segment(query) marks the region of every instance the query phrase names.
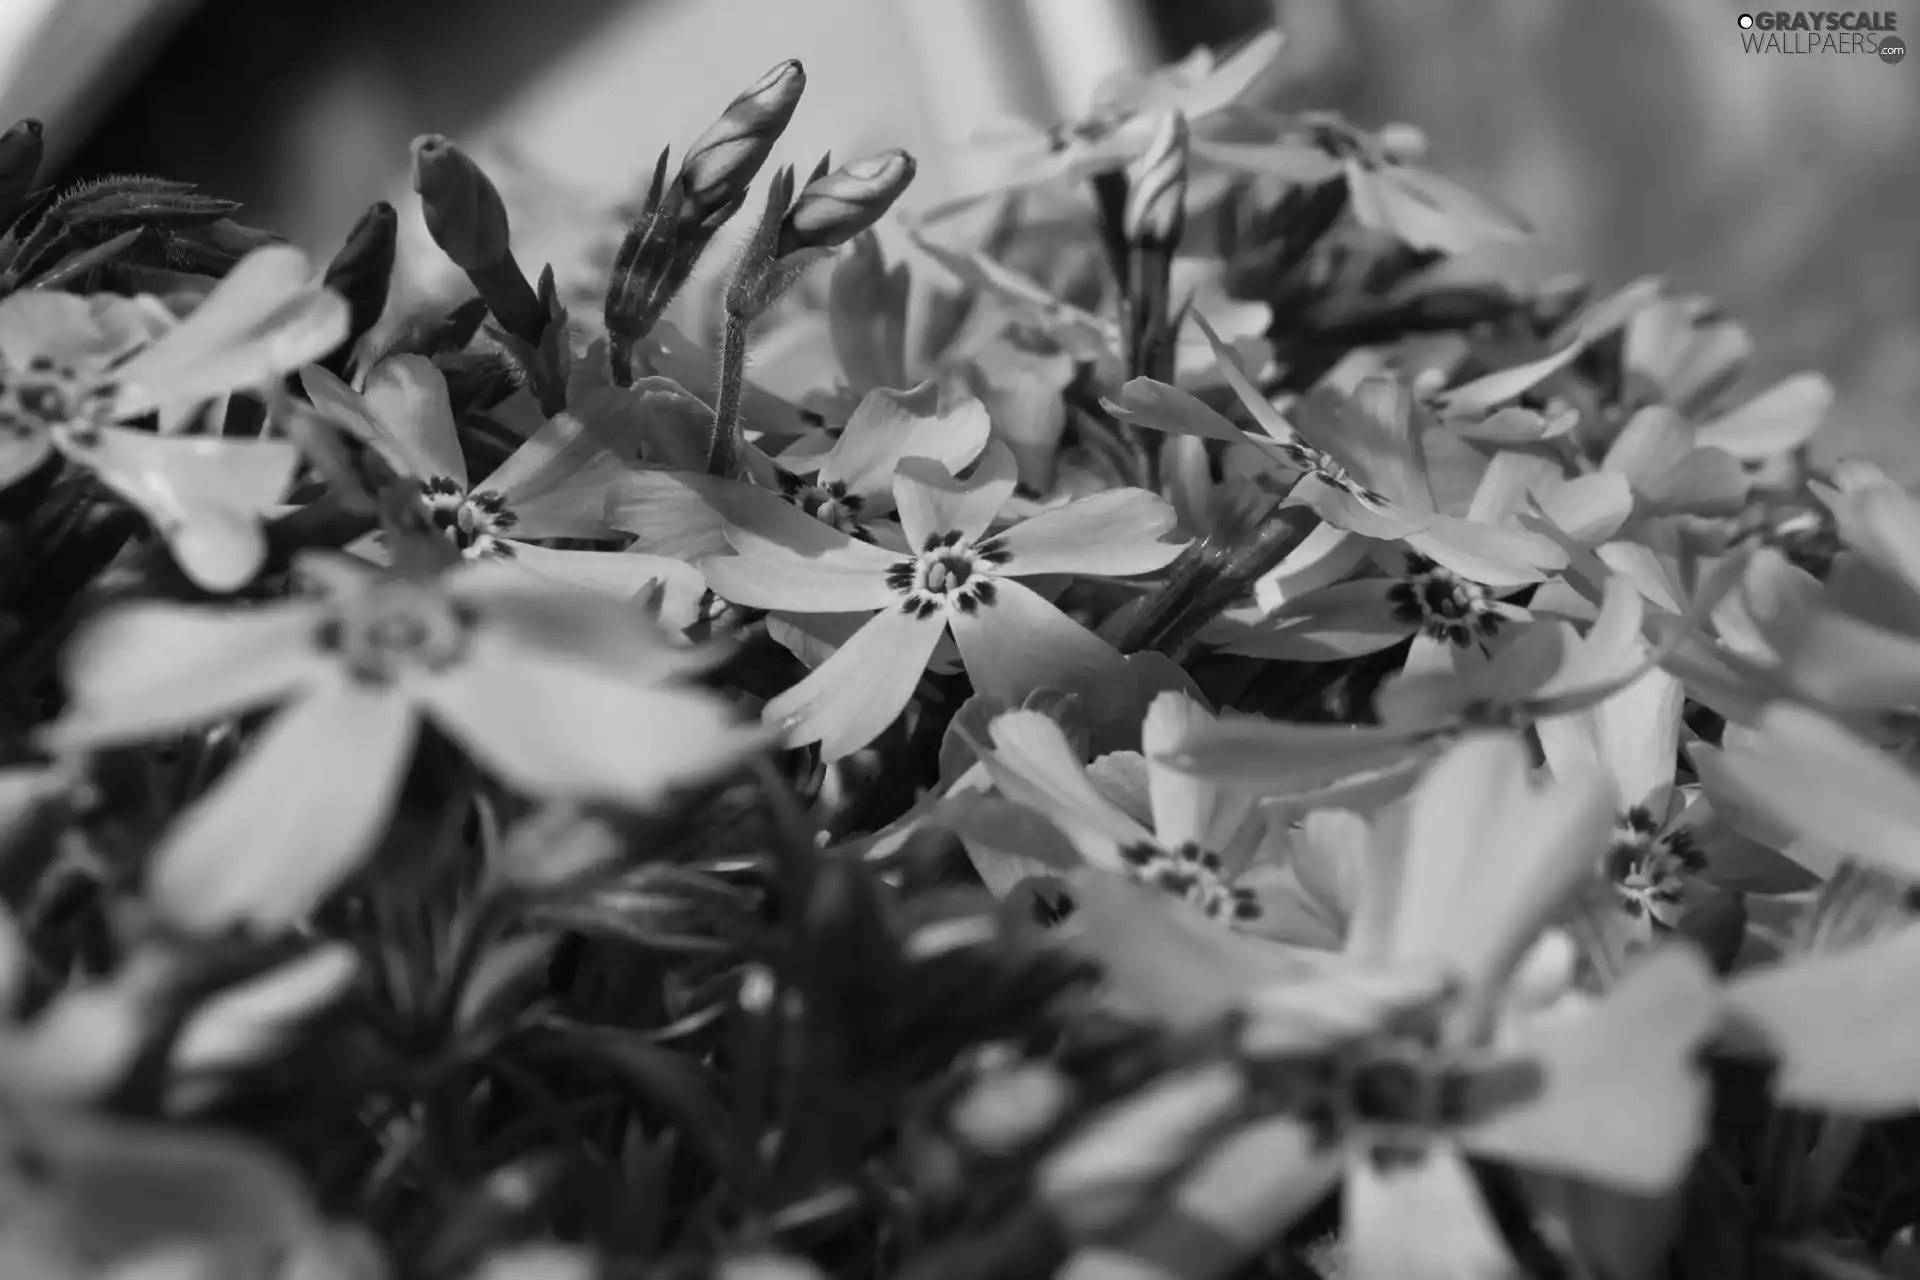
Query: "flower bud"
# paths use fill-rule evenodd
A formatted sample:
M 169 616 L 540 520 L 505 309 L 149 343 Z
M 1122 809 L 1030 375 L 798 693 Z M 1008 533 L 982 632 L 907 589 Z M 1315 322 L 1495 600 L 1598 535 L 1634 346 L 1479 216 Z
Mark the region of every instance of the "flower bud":
M 434 241 L 464 272 L 482 271 L 500 264 L 510 253 L 509 221 L 500 195 L 491 180 L 467 154 L 441 135 L 427 134 L 413 140 L 412 183 L 422 199 L 425 222 Z
M 29 118 L 20 121 L 0 134 L 0 225 L 10 221 L 23 205 L 37 176 L 44 154 L 43 130 L 40 120 Z
M 805 72 L 797 59 L 779 63 L 756 83 L 733 100 L 718 119 L 690 147 L 679 173 L 685 197 L 681 216 L 690 224 L 711 228 L 726 220 L 740 207 L 751 184 L 792 117 L 805 86 Z
M 1147 150 L 1131 172 L 1123 223 L 1126 238 L 1131 244 L 1170 248 L 1177 244 L 1183 231 L 1188 180 L 1188 125 L 1182 112 L 1170 112 Z
M 343 354 L 357 340 L 375 326 L 386 306 L 396 256 L 397 216 L 392 204 L 382 201 L 371 206 L 355 226 L 344 245 L 325 271 L 324 284 L 344 297 L 349 305 L 350 319 L 348 337 L 339 354 Z
M 916 174 L 916 162 L 905 150 L 893 150 L 846 165 L 807 184 L 781 225 L 775 255 L 782 258 L 807 248 L 833 248 L 848 241 L 877 222 L 907 188 Z

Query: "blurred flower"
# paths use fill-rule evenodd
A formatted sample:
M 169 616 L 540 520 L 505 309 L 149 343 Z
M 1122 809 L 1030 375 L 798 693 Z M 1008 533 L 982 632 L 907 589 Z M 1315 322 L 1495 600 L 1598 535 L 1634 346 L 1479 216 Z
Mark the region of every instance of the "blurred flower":
M 1668 1190 L 1683 1176 L 1704 1133 L 1706 1087 L 1694 1057 L 1717 1024 L 1720 1002 L 1704 964 L 1685 948 L 1652 957 L 1603 1000 L 1569 1009 L 1557 1007 L 1564 966 L 1536 941 L 1587 874 L 1607 837 L 1609 796 L 1597 777 L 1536 784 L 1523 746 L 1513 738 L 1483 735 L 1466 738 L 1434 764 L 1385 838 L 1371 841 L 1367 876 L 1343 965 L 1324 974 L 1244 988 L 1236 1041 L 1254 1117 L 1198 1158 L 1167 1204 L 1121 1222 L 1094 1252 L 1131 1256 L 1200 1280 L 1231 1273 L 1344 1180 L 1343 1250 L 1354 1275 L 1382 1278 L 1505 1273 L 1506 1250 L 1461 1158 L 1465 1152 L 1643 1193 Z M 1155 1097 L 1153 1089 L 1119 1106 L 1092 1139 L 1111 1144 Z M 1158 1017 L 1185 1024 L 1190 1010 L 1155 1008 Z M 1176 1239 L 1182 1256 L 1163 1256 Z
M 977 148 L 1004 156 L 1004 174 L 983 188 L 939 206 L 925 216 L 929 222 L 952 216 L 992 197 L 1122 169 L 1149 149 L 1161 117 L 1172 110 L 1182 113 L 1198 135 L 1229 118 L 1240 99 L 1264 76 L 1283 46 L 1278 32 L 1262 32 L 1218 64 L 1204 47 L 1180 63 L 1145 73 L 1133 72 L 1117 76 L 1103 86 L 1089 112 L 1081 119 L 1043 128 L 1022 122 L 979 137 Z
M 649 806 L 670 789 L 721 773 L 757 744 L 761 735 L 734 724 L 725 702 L 675 682 L 714 659 L 710 653 L 672 646 L 644 613 L 626 600 L 545 583 L 499 561 L 468 562 L 436 581 L 397 580 L 349 558 L 313 556 L 298 567 L 320 593 L 269 606 L 226 611 L 146 602 L 123 606 L 98 619 L 67 651 L 70 709 L 44 732 L 61 749 L 90 749 L 144 740 L 279 701 L 291 702 L 232 772 L 183 814 L 154 852 L 150 873 L 150 895 L 167 915 L 185 927 L 217 931 L 239 922 L 276 927 L 298 920 L 355 868 L 384 827 L 398 795 L 424 715 L 512 785 L 537 795 Z
M 1119 670 L 1120 655 L 1016 578 L 1041 574 L 1132 575 L 1164 567 L 1184 548 L 1166 537 L 1174 522 L 1170 509 L 1152 493 L 1122 489 L 1074 503 L 987 535 L 1015 486 L 1013 458 L 1003 446 L 993 445 L 964 481 L 930 458 L 904 458 L 895 466 L 894 495 L 911 554 L 885 550 L 811 520 L 727 526 L 735 554 L 705 559 L 700 566 L 715 593 L 742 606 L 807 613 L 860 613 L 877 610 L 810 676 L 767 705 L 765 715 L 795 745 L 819 742 L 826 760 L 838 759 L 869 743 L 902 712 L 937 645 L 950 628 L 975 690 L 1014 703 L 1039 687 L 1094 693 Z
M 280 245 L 255 251 L 237 266 L 178 324 L 156 301 L 86 298 L 60 292 L 27 290 L 0 300 L 0 486 L 18 481 L 57 451 L 145 514 L 187 574 L 208 590 L 230 591 L 250 580 L 266 553 L 259 518 L 284 495 L 299 462 L 296 448 L 285 440 L 184 437 L 163 434 L 184 424 L 208 402 L 236 391 L 266 389 L 299 365 L 327 354 L 347 337 L 348 311 L 341 297 L 315 285 L 307 259 L 297 251 Z M 163 435 L 114 424 L 156 413 Z
M 359 393 L 317 365 L 302 370 L 302 382 L 316 407 L 359 438 L 381 449 L 402 473 L 420 482 L 435 523 L 466 560 L 508 558 L 537 576 L 633 599 L 657 583 L 664 589 L 661 618 L 676 630 L 693 623 L 705 585 L 695 572 L 676 559 L 652 554 L 558 549 L 537 545 L 540 539 L 612 539 L 619 533 L 605 518 L 610 492 L 638 455 L 647 428 L 644 394 L 608 387 L 589 389 L 566 410 L 548 419 L 494 471 L 478 484 L 470 481 L 443 374 L 423 356 L 395 356 L 371 368 Z

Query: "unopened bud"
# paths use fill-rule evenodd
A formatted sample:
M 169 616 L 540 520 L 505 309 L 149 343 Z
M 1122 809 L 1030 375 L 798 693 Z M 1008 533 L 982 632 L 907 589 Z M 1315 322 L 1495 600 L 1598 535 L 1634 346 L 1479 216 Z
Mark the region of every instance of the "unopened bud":
M 10 221 L 24 204 L 36 178 L 44 156 L 43 128 L 39 120 L 28 118 L 20 121 L 0 134 L 0 224 Z
M 748 189 L 792 117 L 806 84 L 804 70 L 798 60 L 783 61 L 731 102 L 719 118 L 690 147 L 679 173 L 685 196 L 682 217 L 691 224 L 711 228 L 732 215 L 743 202 Z
M 1188 178 L 1188 127 L 1184 115 L 1177 111 L 1168 114 L 1148 149 L 1135 166 L 1130 176 L 1123 223 L 1129 243 L 1167 248 L 1177 244 L 1183 232 Z
M 498 265 L 510 255 L 510 228 L 505 206 L 494 184 L 467 154 L 440 134 L 427 134 L 412 142 L 412 183 L 422 198 L 425 222 L 434 241 L 458 267 L 467 272 L 483 271 Z
M 384 201 L 372 205 L 355 226 L 347 240 L 326 270 L 323 284 L 341 294 L 349 304 L 350 322 L 346 347 L 373 328 L 385 308 L 396 257 L 397 215 L 392 205 Z
M 808 248 L 824 249 L 839 246 L 874 225 L 888 211 L 913 180 L 917 167 L 913 157 L 903 150 L 894 150 L 845 165 L 807 184 L 781 225 L 775 256 L 784 257 Z

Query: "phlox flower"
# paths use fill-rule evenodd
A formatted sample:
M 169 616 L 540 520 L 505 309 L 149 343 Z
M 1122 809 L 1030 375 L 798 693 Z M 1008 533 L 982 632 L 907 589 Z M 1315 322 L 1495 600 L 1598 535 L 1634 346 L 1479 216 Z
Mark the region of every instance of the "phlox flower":
M 1000 795 L 1048 818 L 1065 837 L 1073 857 L 1049 868 L 1071 882 L 1088 867 L 1156 887 L 1222 926 L 1292 942 L 1307 930 L 1293 928 L 1296 899 L 1274 892 L 1284 885 L 1274 856 L 1280 834 L 1247 794 L 1218 789 L 1201 778 L 1172 770 L 1160 759 L 1213 716 L 1184 693 L 1170 692 L 1159 695 L 1148 708 L 1142 728 L 1140 752 L 1109 752 L 1085 766 L 1057 722 L 1038 711 L 1016 710 L 997 717 L 988 728 L 992 746 L 980 748 L 979 760 Z M 950 822 L 965 842 L 970 832 L 964 813 L 956 813 Z
M 1349 395 L 1324 385 L 1295 403 L 1285 418 L 1274 408 L 1204 319 L 1195 321 L 1214 344 L 1223 374 L 1261 434 L 1243 432 L 1195 397 L 1144 379 L 1135 379 L 1109 411 L 1123 421 L 1168 432 L 1236 443 L 1252 441 L 1280 465 L 1300 473 L 1286 504 L 1309 507 L 1327 523 L 1361 537 L 1396 543 L 1459 576 L 1488 586 L 1509 587 L 1540 581 L 1568 562 L 1564 551 L 1543 535 L 1509 524 L 1444 513 L 1436 505 L 1427 471 L 1422 413 L 1405 386 L 1388 375 L 1364 378 Z
M 671 645 L 647 615 L 628 600 L 542 581 L 507 561 L 473 560 L 432 581 L 403 580 L 346 556 L 309 556 L 295 566 L 316 592 L 271 605 L 234 610 L 138 602 L 106 612 L 77 638 L 65 656 L 69 709 L 43 733 L 57 750 L 90 749 L 139 742 L 278 702 L 285 707 L 217 786 L 185 811 L 155 849 L 149 869 L 150 899 L 183 927 L 217 931 L 240 923 L 277 927 L 298 920 L 358 866 L 391 813 L 424 718 L 443 731 L 508 784 L 538 796 L 646 806 L 677 785 L 701 781 L 731 766 L 764 735 L 736 725 L 722 700 L 678 681 L 711 659 L 709 652 Z
M 1367 846 L 1368 873 L 1341 963 L 1319 974 L 1265 982 L 1242 991 L 1235 1054 L 1247 1083 L 1234 1133 L 1202 1153 L 1165 1200 L 1084 1249 L 1062 1275 L 1173 1275 L 1204 1280 L 1233 1273 L 1338 1183 L 1343 1189 L 1345 1273 L 1370 1280 L 1509 1275 L 1513 1265 L 1464 1161 L 1469 1154 L 1640 1194 L 1665 1193 L 1682 1179 L 1703 1136 L 1707 1086 L 1694 1060 L 1722 1009 L 1707 966 L 1687 947 L 1653 955 L 1606 996 L 1587 1004 L 1562 1000 L 1566 951 L 1543 931 L 1584 879 L 1608 837 L 1610 797 L 1598 776 L 1536 782 L 1523 744 L 1510 736 L 1470 735 L 1441 756 L 1393 820 L 1379 824 Z M 1166 1102 L 1150 1088 L 1100 1123 L 1111 1144 L 1141 1112 Z M 1072 1144 L 1041 1185 L 1056 1192 L 1075 1156 Z M 1158 1009 L 1156 1015 L 1181 1023 L 1182 1009 Z
M 1118 170 L 1145 153 L 1152 142 L 1162 114 L 1176 110 L 1185 115 L 1196 137 L 1195 154 L 1203 154 L 1198 139 L 1229 118 L 1238 100 L 1264 76 L 1283 46 L 1279 32 L 1261 33 L 1219 62 L 1204 48 L 1177 64 L 1150 72 L 1116 75 L 1102 86 L 1088 112 L 1080 119 L 1045 127 L 1024 122 L 1012 123 L 980 138 L 975 144 L 983 157 L 997 151 L 1003 171 L 978 189 L 934 208 L 925 215 L 927 222 L 951 217 L 993 197 Z
M 1580 921 L 1592 931 L 1591 943 L 1603 974 L 1622 973 L 1629 958 L 1678 927 L 1703 904 L 1728 891 L 1785 893 L 1810 887 L 1814 878 L 1791 861 L 1747 837 L 1723 820 L 1700 788 L 1675 785 L 1686 693 L 1679 679 L 1651 666 L 1644 642 L 1619 652 L 1622 675 L 1637 672 L 1639 678 L 1574 714 L 1542 720 L 1535 725 L 1550 770 L 1562 778 L 1596 773 L 1610 784 L 1615 816 L 1614 833 L 1580 906 Z M 1689 750 L 1695 765 L 1711 777 L 1719 759 L 1715 749 L 1697 744 Z
M 317 364 L 301 370 L 302 382 L 317 409 L 359 438 L 381 449 L 400 472 L 418 480 L 435 523 L 466 560 L 509 559 L 537 576 L 632 598 L 656 582 L 663 588 L 662 617 L 680 628 L 692 623 L 705 588 L 696 571 L 672 558 L 641 553 L 558 549 L 541 546 L 536 540 L 554 538 L 605 540 L 620 536 L 604 515 L 612 485 L 629 468 L 647 428 L 644 399 L 621 389 L 605 388 L 583 396 L 567 410 L 548 419 L 493 472 L 477 483 L 470 479 L 442 373 L 424 356 L 395 356 L 372 367 L 358 393 Z
M 1752 465 L 1775 459 L 1805 444 L 1824 422 L 1833 400 L 1832 383 L 1817 373 L 1792 374 L 1729 408 L 1727 394 L 1745 373 L 1754 345 L 1743 327 L 1726 317 L 1710 299 L 1694 296 L 1666 296 L 1637 311 L 1625 325 L 1621 357 L 1624 399 L 1631 404 L 1657 403 L 1668 406 L 1697 424 L 1694 441 L 1701 447 L 1716 448 Z
M 1609 580 L 1605 604 L 1584 635 L 1565 622 L 1531 624 L 1486 662 L 1451 670 L 1403 671 L 1385 682 L 1376 698 L 1377 725 L 1295 724 L 1251 715 L 1222 715 L 1212 724 L 1200 726 L 1166 758 L 1173 767 L 1197 772 L 1219 785 L 1250 789 L 1297 806 L 1338 805 L 1346 792 L 1377 796 L 1401 789 L 1451 740 L 1473 730 L 1497 729 L 1519 734 L 1546 720 L 1578 712 L 1613 695 L 1651 667 L 1651 658 L 1636 663 L 1644 611 L 1641 595 L 1623 578 Z
M 971 463 L 986 445 L 990 430 L 986 410 L 977 398 L 927 382 L 907 391 L 879 389 L 868 391 L 826 453 L 791 463 L 749 450 L 746 467 L 754 482 L 685 470 L 633 469 L 610 480 L 605 502 L 607 522 L 636 535 L 635 547 L 653 554 L 693 560 L 729 551 L 725 528 L 728 522 L 767 530 L 808 518 L 859 538 L 904 549 L 903 543 L 875 525 L 894 514 L 893 483 L 897 466 L 904 457 L 927 457 L 956 472 Z
M 348 323 L 345 300 L 316 284 L 308 260 L 296 250 L 278 245 L 249 254 L 178 323 L 154 299 L 110 300 L 32 289 L 0 299 L 0 486 L 12 484 L 57 452 L 146 515 L 185 573 L 207 590 L 232 591 L 251 578 L 266 553 L 259 519 L 287 490 L 300 458 L 290 441 L 171 435 L 207 403 L 233 392 L 267 389 L 300 365 L 324 355 L 345 339 Z M 119 424 L 155 414 L 162 434 Z
M 700 566 L 714 592 L 741 606 L 806 613 L 873 613 L 811 674 L 767 705 L 766 719 L 784 728 L 792 745 L 819 742 L 825 759 L 839 759 L 872 741 L 902 712 L 942 637 L 951 632 L 976 691 L 1014 704 L 1042 686 L 1092 695 L 1119 670 L 1119 654 L 1017 579 L 1038 574 L 1132 575 L 1165 567 L 1184 547 L 1166 536 L 1175 521 L 1165 502 L 1141 490 L 1118 490 L 1076 502 L 988 534 L 1015 486 L 1014 463 L 1005 447 L 994 444 L 964 481 L 930 458 L 903 458 L 894 469 L 893 493 L 909 552 L 882 549 L 813 520 L 727 526 L 734 554 L 703 560 Z

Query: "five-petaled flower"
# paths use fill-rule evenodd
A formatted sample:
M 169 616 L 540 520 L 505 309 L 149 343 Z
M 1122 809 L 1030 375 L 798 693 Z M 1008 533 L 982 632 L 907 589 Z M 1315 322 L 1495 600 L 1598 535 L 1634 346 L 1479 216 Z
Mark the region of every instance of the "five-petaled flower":
M 325 355 L 347 337 L 348 317 L 344 299 L 314 283 L 309 262 L 297 250 L 278 245 L 249 254 L 180 322 L 153 298 L 125 300 L 29 289 L 0 300 L 0 488 L 19 480 L 57 452 L 144 513 L 184 571 L 205 589 L 230 592 L 252 579 L 266 553 L 259 519 L 285 494 L 300 459 L 288 440 L 171 435 L 209 402 L 237 391 L 262 391 L 302 364 Z M 162 434 L 120 424 L 154 415 Z
M 470 561 L 431 581 L 401 579 L 349 557 L 309 554 L 295 569 L 319 591 L 267 606 L 229 609 L 146 602 L 124 605 L 99 617 L 67 650 L 68 711 L 44 732 L 57 749 L 90 749 L 145 741 L 275 703 L 288 704 L 231 772 L 181 816 L 153 854 L 148 893 L 181 926 L 218 931 L 236 924 L 286 925 L 302 917 L 356 868 L 388 822 L 424 719 L 438 727 L 506 783 L 535 795 L 647 806 L 673 788 L 723 772 L 764 738 L 761 730 L 737 725 L 726 702 L 682 680 L 713 660 L 711 652 L 672 644 L 647 614 L 627 600 L 541 581 L 508 561 Z
M 541 577 L 633 598 L 657 582 L 662 590 L 661 616 L 680 629 L 692 623 L 705 588 L 697 573 L 679 560 L 638 551 L 625 554 L 545 547 L 538 540 L 559 538 L 610 541 L 620 536 L 604 516 L 611 487 L 637 454 L 646 425 L 640 399 L 619 388 L 590 388 L 568 409 L 549 418 L 494 471 L 478 484 L 470 480 L 442 373 L 424 357 L 398 355 L 371 368 L 359 393 L 317 365 L 302 370 L 302 381 L 311 399 L 328 417 L 384 451 L 402 472 L 418 480 L 436 524 L 467 560 L 507 558 Z
M 893 492 L 910 551 L 905 554 L 860 541 L 817 521 L 728 524 L 734 554 L 701 561 L 709 587 L 742 606 L 807 613 L 872 613 L 872 617 L 810 675 L 767 705 L 766 719 L 785 728 L 791 745 L 819 742 L 825 759 L 838 759 L 872 742 L 904 709 L 943 635 L 951 631 L 975 690 L 1014 704 L 1043 686 L 1100 697 L 1119 683 L 1120 657 L 1111 647 L 1017 579 L 1039 575 L 1076 574 L 1123 576 L 1151 572 L 1173 561 L 1184 545 L 1168 537 L 1175 518 L 1166 503 L 1146 491 L 1121 489 L 1069 504 L 990 535 L 989 529 L 1013 492 L 1016 470 L 1009 450 L 996 442 L 964 481 L 930 458 L 905 458 L 896 467 Z

